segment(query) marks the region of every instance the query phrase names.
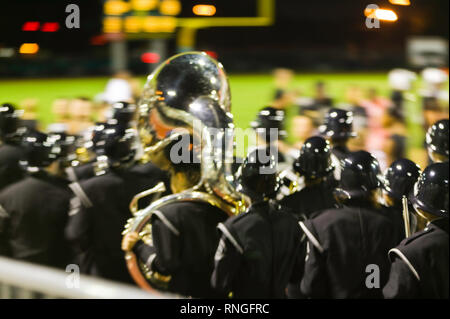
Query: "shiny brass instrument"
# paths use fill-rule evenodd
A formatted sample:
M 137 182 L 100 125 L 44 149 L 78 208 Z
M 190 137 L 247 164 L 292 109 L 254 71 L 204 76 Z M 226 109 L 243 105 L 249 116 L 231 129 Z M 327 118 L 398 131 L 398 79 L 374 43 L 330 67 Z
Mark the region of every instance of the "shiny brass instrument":
M 152 202 L 153 201 L 157 199 L 156 197 L 167 190 L 163 182 L 159 182 L 156 186 L 152 188 L 139 193 L 133 197 L 132 201 L 131 201 L 129 206 L 130 210 L 134 216 L 138 212 L 138 208 L 139 200 L 148 196 L 153 195 L 154 195 Z
M 193 187 L 180 193 L 169 195 L 158 199 L 142 210 L 138 210 L 138 200 L 160 189 L 158 187 L 136 195 L 130 205 L 130 210 L 134 215 L 127 223 L 123 235 L 133 232 L 138 233 L 139 239 L 152 246 L 151 219 L 154 211 L 164 206 L 180 201 L 205 202 L 220 209 L 231 216 L 243 212 L 247 207 L 244 197 L 234 189 L 234 176 L 231 168 L 234 148 L 233 143 L 234 126 L 230 109 L 230 92 L 227 78 L 222 65 L 202 52 L 187 52 L 175 56 L 164 62 L 148 77 L 139 106 L 138 130 L 144 151 L 141 162 L 151 162 L 163 170 L 170 171 L 173 164 L 164 153 L 164 149 L 184 133 L 194 137 L 194 141 L 200 141 L 200 145 L 193 144 L 193 149 L 198 151 L 201 169 L 200 181 Z M 127 264 L 130 272 L 137 284 L 144 289 L 153 290 L 152 287 L 165 287 L 171 279 L 153 272 L 137 259 L 134 253 L 131 251 L 126 253 Z
M 410 219 L 410 215 L 408 205 L 408 201 L 406 196 L 403 196 L 402 199 L 403 213 L 403 217 L 405 233 L 406 238 L 410 237 L 411 233 Z

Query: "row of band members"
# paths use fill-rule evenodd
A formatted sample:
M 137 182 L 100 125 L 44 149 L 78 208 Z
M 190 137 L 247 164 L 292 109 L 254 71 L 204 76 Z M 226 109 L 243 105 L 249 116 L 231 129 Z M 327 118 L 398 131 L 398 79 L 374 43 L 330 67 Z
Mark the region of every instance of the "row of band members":
M 136 233 L 129 233 L 122 239 L 123 227 L 130 215 L 129 204 L 134 195 L 164 181 L 167 190 L 163 195 L 180 192 L 194 186 L 200 177 L 200 164 L 172 164 L 168 172 L 162 171 L 151 163 L 141 164 L 136 160 L 135 130 L 131 129 L 135 106 L 125 103 L 116 103 L 113 108 L 112 121 L 97 125 L 84 153 L 95 152 L 95 160 L 72 168 L 75 141 L 63 133 L 46 134 L 30 130 L 21 133 L 20 122 L 13 106 L 4 103 L 1 108 L 1 131 L 0 254 L 17 259 L 63 268 L 70 263 L 78 263 L 83 273 L 124 282 L 132 282 L 125 263 L 123 251 L 133 251 L 152 272 L 150 281 L 154 287 L 185 296 L 201 297 L 270 298 L 375 298 L 386 297 L 415 298 L 419 297 L 448 298 L 448 120 L 442 120 L 431 126 L 426 137 L 430 157 L 433 162 L 423 172 L 411 160 L 401 159 L 393 163 L 382 178 L 377 159 L 366 151 L 350 152 L 345 144 L 354 135 L 350 111 L 330 109 L 321 128 L 322 137 L 314 136 L 307 139 L 301 149 L 299 157 L 289 161 L 290 155 L 279 150 L 278 158 L 274 158 L 267 130 L 258 133 L 264 147 L 252 151 L 237 172 L 237 189 L 249 198 L 251 205 L 245 214 L 230 218 L 221 210 L 208 204 L 193 202 L 180 202 L 166 205 L 153 216 L 152 225 L 153 244 L 144 243 Z M 409 197 L 410 223 L 414 234 L 406 239 L 401 202 L 403 196 Z M 264 109 L 256 122 L 267 116 L 265 125 L 278 128 L 276 110 Z M 291 167 L 284 166 L 282 173 L 261 174 L 261 168 L 274 168 L 277 162 L 291 163 Z M 372 285 L 367 285 L 368 265 L 377 265 L 379 276 Z M 268 154 L 273 158 L 268 163 L 259 161 Z M 170 144 L 164 154 L 169 160 Z M 261 125 L 255 124 L 257 133 Z

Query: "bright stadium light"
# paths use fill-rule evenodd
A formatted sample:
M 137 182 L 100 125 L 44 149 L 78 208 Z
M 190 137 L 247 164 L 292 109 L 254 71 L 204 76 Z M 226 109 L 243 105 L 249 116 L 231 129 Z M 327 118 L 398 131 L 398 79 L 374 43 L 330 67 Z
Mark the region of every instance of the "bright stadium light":
M 389 1 L 391 4 L 396 5 L 409 6 L 411 4 L 410 1 L 411 0 L 389 0 Z
M 34 54 L 38 52 L 39 50 L 39 45 L 36 43 L 24 43 L 20 46 L 19 53 L 24 54 Z
M 375 17 L 380 20 L 385 21 L 394 21 L 398 20 L 398 16 L 397 15 L 393 10 L 385 9 L 378 9 L 376 10 L 375 11 Z
M 388 21 L 393 22 L 398 20 L 398 17 L 396 13 L 392 10 L 388 9 L 372 9 L 368 8 L 370 9 L 366 9 L 364 13 L 366 17 L 373 18 L 383 21 Z
M 204 16 L 213 16 L 216 12 L 216 7 L 213 5 L 208 5 L 198 4 L 200 5 L 195 5 L 193 8 L 193 12 L 195 15 Z

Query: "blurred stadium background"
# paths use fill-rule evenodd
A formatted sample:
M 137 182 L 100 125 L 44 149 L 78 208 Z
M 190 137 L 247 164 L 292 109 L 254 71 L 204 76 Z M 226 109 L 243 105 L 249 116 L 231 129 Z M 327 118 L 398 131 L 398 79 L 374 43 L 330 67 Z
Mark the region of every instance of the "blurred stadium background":
M 389 98 L 392 89 L 388 82 L 388 71 L 394 68 L 407 68 L 419 73 L 424 67 L 437 67 L 448 71 L 448 0 L 330 0 L 314 1 L 280 0 L 88 0 L 69 1 L 45 0 L 17 0 L 2 3 L 0 26 L 0 101 L 17 103 L 38 118 L 43 129 L 55 119 L 51 104 L 58 98 L 84 97 L 95 100 L 104 90 L 111 75 L 124 69 L 129 70 L 141 85 L 145 82 L 145 76 L 167 57 L 175 53 L 194 49 L 204 51 L 221 61 L 230 75 L 233 110 L 237 126 L 247 128 L 259 109 L 272 103 L 277 89 L 272 71 L 277 68 L 287 68 L 296 73 L 284 89 L 296 91 L 301 97 L 312 97 L 317 81 L 325 82 L 327 93 L 336 105 L 348 101 L 348 87 L 357 86 L 365 97 L 369 89 L 376 88 L 381 97 Z M 424 86 L 420 77 L 414 82 L 410 93 L 412 102 L 406 105 L 407 144 L 410 151 L 422 148 L 424 129 L 421 90 Z M 68 28 L 65 21 L 71 13 L 65 10 L 70 3 L 76 4 L 80 11 L 80 28 Z M 367 10 L 367 6 L 372 4 L 389 11 L 385 18 Z M 374 15 L 381 19 L 379 28 L 367 28 L 366 18 Z M 287 128 L 292 129 L 291 118 L 297 114 L 298 107 L 286 107 L 288 117 Z M 448 92 L 448 81 L 441 89 Z M 443 111 L 448 113 L 448 99 Z M 289 141 L 295 143 L 294 137 L 290 136 Z

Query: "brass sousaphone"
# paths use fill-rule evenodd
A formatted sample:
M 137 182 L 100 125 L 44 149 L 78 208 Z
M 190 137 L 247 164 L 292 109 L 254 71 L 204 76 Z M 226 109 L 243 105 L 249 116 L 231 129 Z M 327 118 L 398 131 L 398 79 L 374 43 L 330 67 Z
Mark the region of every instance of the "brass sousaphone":
M 139 116 L 138 129 L 144 151 L 143 162 L 150 161 L 162 169 L 170 171 L 170 163 L 163 154 L 163 149 L 181 135 L 187 133 L 200 143 L 193 145 L 195 157 L 201 164 L 201 178 L 199 183 L 189 190 L 159 198 L 144 209 L 138 209 L 138 200 L 144 196 L 155 195 L 165 190 L 158 184 L 154 189 L 138 194 L 132 202 L 131 209 L 134 217 L 129 220 L 123 233 L 137 232 L 141 240 L 151 245 L 151 218 L 154 211 L 170 203 L 182 201 L 192 201 L 205 202 L 221 209 L 229 215 L 235 215 L 245 210 L 246 206 L 242 196 L 235 189 L 232 171 L 233 153 L 233 120 L 230 111 L 230 93 L 228 81 L 223 66 L 203 52 L 188 52 L 173 56 L 164 62 L 148 77 L 139 106 Z M 162 287 L 171 279 L 150 271 L 142 262 L 138 261 L 133 252 L 127 252 L 126 259 L 130 273 L 138 285 L 147 290 L 155 290 L 151 287 Z

